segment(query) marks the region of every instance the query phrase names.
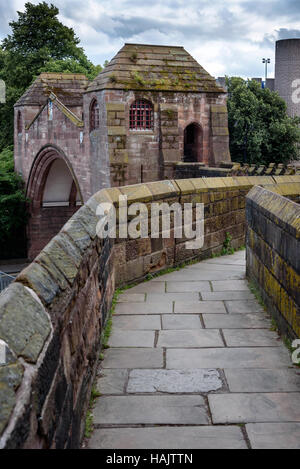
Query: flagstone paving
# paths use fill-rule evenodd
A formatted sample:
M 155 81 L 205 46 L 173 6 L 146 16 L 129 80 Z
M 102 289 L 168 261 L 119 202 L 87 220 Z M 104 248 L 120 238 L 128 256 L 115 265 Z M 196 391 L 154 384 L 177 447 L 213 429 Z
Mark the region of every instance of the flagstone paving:
M 216 449 L 279 448 L 300 449 L 300 369 L 292 365 L 289 353 L 276 333 L 272 331 L 270 319 L 256 300 L 245 279 L 245 252 L 239 252 L 233 255 L 207 260 L 140 284 L 120 295 L 115 311 L 109 345 L 99 369 L 97 387 L 101 395 L 97 400 L 93 412 L 95 429 L 89 443 L 89 448 L 118 449 L 166 448 L 171 449 Z

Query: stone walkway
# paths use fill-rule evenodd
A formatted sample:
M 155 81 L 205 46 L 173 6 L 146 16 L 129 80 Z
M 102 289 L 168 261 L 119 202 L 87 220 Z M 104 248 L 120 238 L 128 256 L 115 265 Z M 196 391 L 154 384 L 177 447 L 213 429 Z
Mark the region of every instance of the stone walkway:
M 276 333 L 270 330 L 270 320 L 249 290 L 245 277 L 245 252 L 240 252 L 230 256 L 211 259 L 138 285 L 120 296 L 113 319 L 113 330 L 100 372 L 97 386 L 102 395 L 97 399 L 94 411 L 95 430 L 89 442 L 89 448 L 123 449 L 160 448 L 176 449 L 211 448 L 300 448 L 300 369 L 292 366 L 289 354 Z

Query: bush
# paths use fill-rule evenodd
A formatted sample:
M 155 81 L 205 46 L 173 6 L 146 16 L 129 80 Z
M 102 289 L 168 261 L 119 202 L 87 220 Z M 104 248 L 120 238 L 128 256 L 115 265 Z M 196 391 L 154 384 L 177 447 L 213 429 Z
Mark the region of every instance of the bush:
M 298 159 L 300 136 L 299 124 L 300 120 L 297 116 L 293 118 L 287 115 L 287 107 L 285 102 L 278 94 L 267 89 L 262 89 L 260 85 L 254 81 L 246 81 L 241 78 L 233 77 L 227 78 L 228 92 L 228 117 L 230 137 L 230 149 L 232 160 L 246 163 L 267 165 L 271 163 L 286 163 Z
M 24 185 L 22 180 L 14 171 L 14 164 L 12 147 L 8 147 L 0 153 L 0 259 L 5 259 L 22 257 L 26 257 L 26 226 L 28 218 L 28 206 L 24 190 Z

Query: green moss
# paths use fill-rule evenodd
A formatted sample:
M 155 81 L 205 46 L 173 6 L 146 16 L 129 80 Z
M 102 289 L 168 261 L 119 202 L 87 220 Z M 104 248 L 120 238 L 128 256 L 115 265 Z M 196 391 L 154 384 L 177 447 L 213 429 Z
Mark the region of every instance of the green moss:
M 137 53 L 135 52 L 133 52 L 130 57 L 130 60 L 134 63 L 138 62 L 137 61 Z
M 109 79 L 111 83 L 117 83 L 118 79 L 117 81 L 117 78 L 115 74 L 111 74 L 113 75 L 110 75 Z
M 85 438 L 90 438 L 92 434 L 94 426 L 93 421 L 93 409 L 95 404 L 95 400 L 102 394 L 97 391 L 97 390 L 95 386 L 93 385 L 90 398 L 89 407 L 86 416 L 85 426 L 85 430 L 84 434 Z
M 136 71 L 132 74 L 134 82 L 140 86 L 142 86 L 146 84 L 142 76 Z

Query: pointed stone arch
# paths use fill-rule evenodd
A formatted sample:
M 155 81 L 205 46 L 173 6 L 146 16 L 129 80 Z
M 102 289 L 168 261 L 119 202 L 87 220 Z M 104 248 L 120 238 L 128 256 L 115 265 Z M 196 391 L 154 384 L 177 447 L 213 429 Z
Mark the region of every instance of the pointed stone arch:
M 70 163 L 62 151 L 54 146 L 45 146 L 37 155 L 33 163 L 30 173 L 27 186 L 27 196 L 30 202 L 30 219 L 28 225 L 28 255 L 29 259 L 33 259 L 40 251 L 59 231 L 66 222 L 77 210 L 83 203 L 82 194 L 76 176 Z

